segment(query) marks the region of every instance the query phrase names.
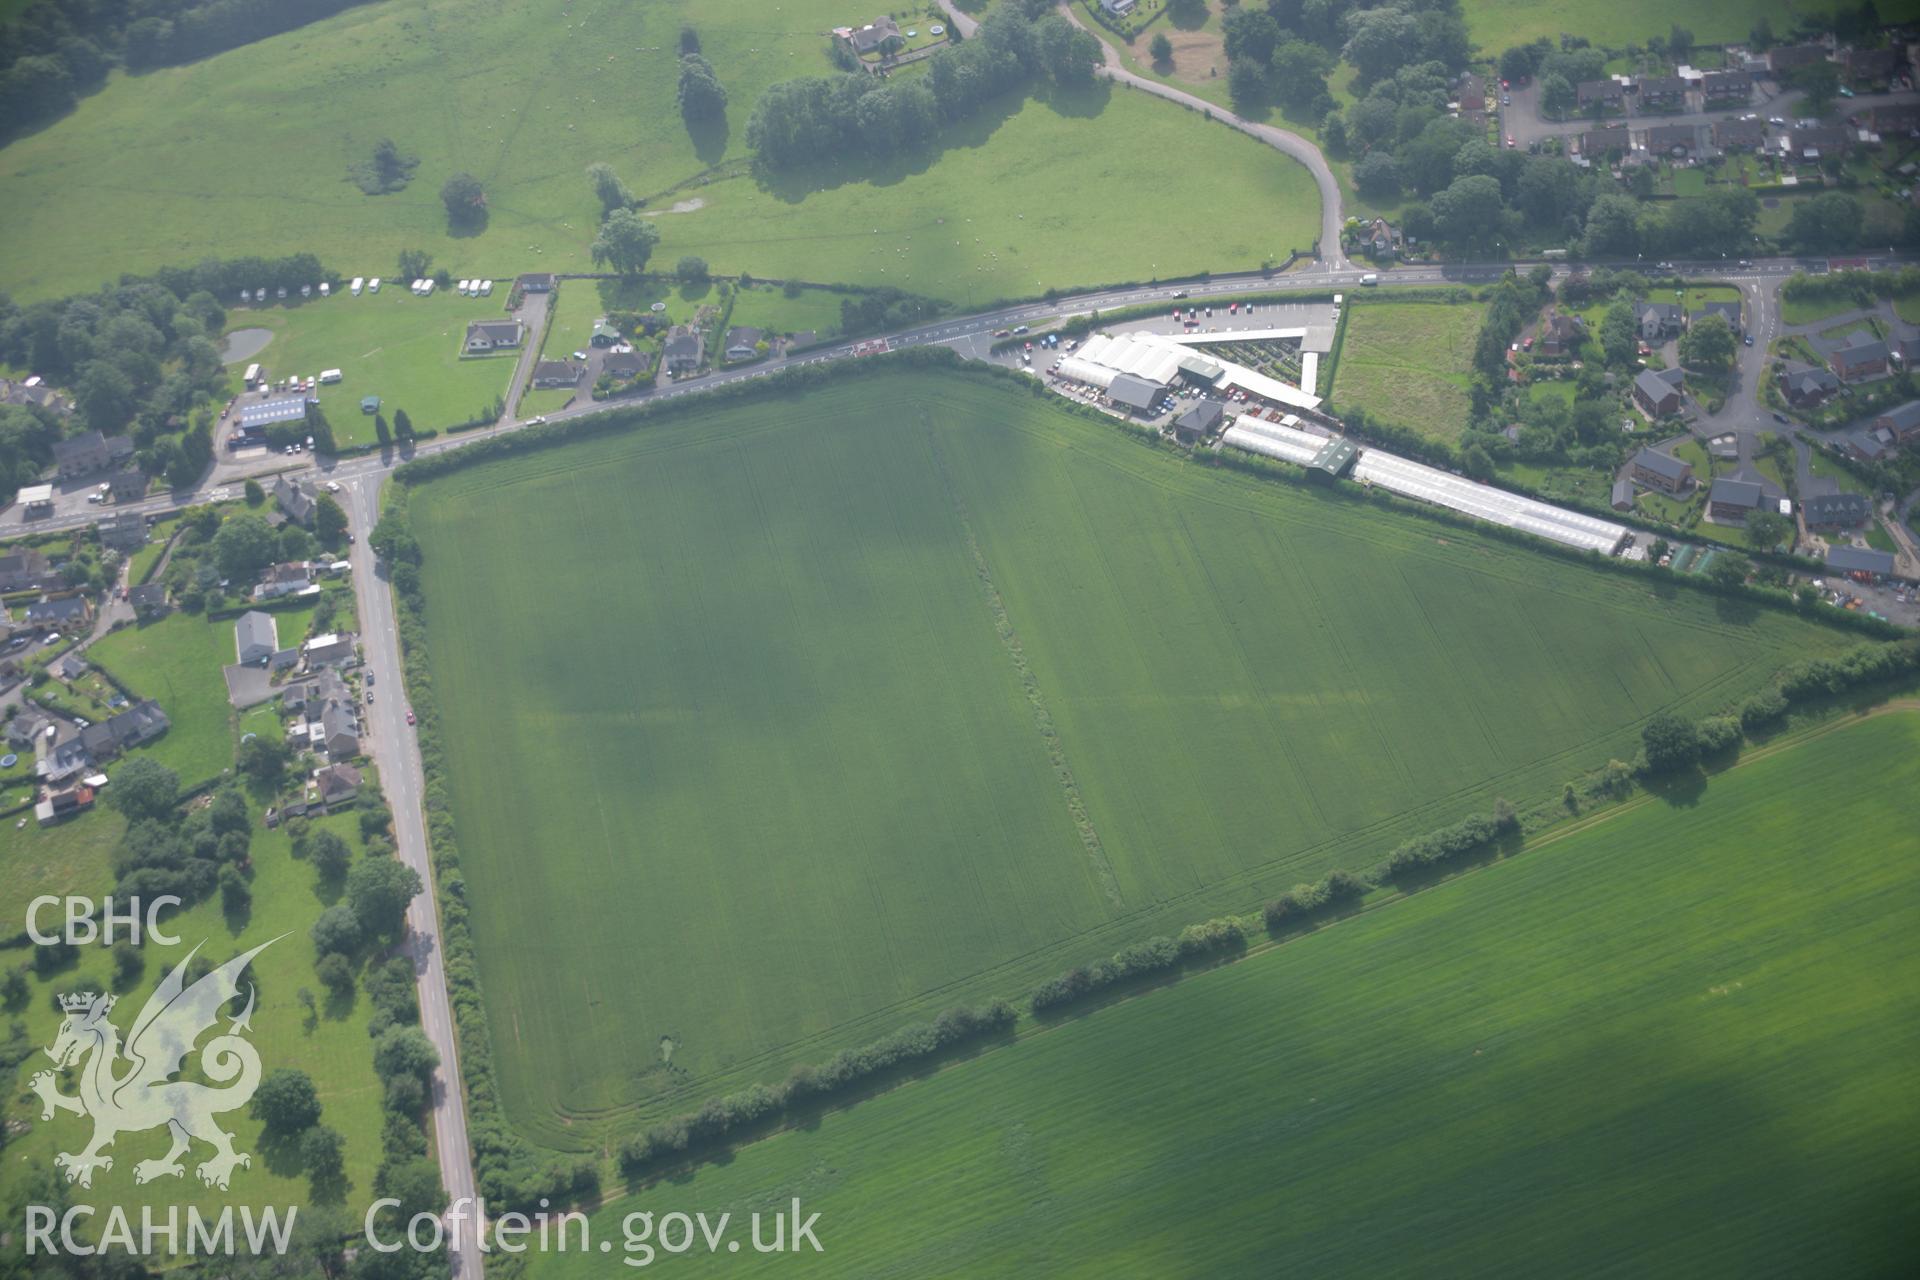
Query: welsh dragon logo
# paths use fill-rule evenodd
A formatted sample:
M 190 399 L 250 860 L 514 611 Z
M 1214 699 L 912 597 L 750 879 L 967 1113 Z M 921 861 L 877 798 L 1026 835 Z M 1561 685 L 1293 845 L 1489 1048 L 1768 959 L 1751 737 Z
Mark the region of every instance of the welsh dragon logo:
M 183 975 L 198 946 L 164 978 L 135 1019 L 123 1048 L 117 1028 L 107 1019 L 117 1000 L 112 994 L 76 993 L 60 997 L 66 1017 L 54 1044 L 45 1051 L 62 1070 L 83 1059 L 77 1097 L 57 1092 L 55 1071 L 42 1069 L 28 1083 L 42 1100 L 44 1121 L 60 1110 L 93 1118 L 93 1136 L 81 1152 L 57 1154 L 55 1162 L 70 1182 L 89 1187 L 95 1169 L 110 1170 L 114 1160 L 103 1152 L 120 1133 L 167 1127 L 173 1144 L 164 1157 L 139 1161 L 134 1168 L 136 1183 L 185 1173 L 181 1160 L 195 1139 L 214 1148 L 214 1155 L 196 1168 L 203 1183 L 225 1190 L 234 1169 L 251 1165 L 251 1156 L 234 1150 L 233 1136 L 220 1128 L 213 1117 L 246 1105 L 262 1080 L 257 1050 L 239 1033 L 248 1031 L 255 995 L 250 983 L 246 1007 L 225 1032 L 209 1040 L 200 1054 L 200 1072 L 221 1087 L 173 1079 L 203 1033 L 219 1021 L 222 1009 L 239 993 L 239 975 L 273 939 L 238 956 L 189 985 Z

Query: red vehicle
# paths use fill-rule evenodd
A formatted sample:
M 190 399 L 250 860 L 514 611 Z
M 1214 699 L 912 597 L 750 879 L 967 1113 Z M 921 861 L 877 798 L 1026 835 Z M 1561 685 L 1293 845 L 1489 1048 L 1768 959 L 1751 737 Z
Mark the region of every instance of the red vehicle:
M 1509 148 L 1514 148 L 1516 143 L 1513 135 L 1509 134 L 1506 137 L 1506 146 Z
M 1237 314 L 1238 310 L 1238 305 L 1236 301 L 1230 304 L 1229 311 L 1230 314 Z
M 406 723 L 411 726 L 416 723 L 415 714 L 409 706 L 405 713 Z
M 1534 337 L 1529 336 L 1524 339 L 1522 346 L 1524 351 L 1531 351 L 1534 344 Z

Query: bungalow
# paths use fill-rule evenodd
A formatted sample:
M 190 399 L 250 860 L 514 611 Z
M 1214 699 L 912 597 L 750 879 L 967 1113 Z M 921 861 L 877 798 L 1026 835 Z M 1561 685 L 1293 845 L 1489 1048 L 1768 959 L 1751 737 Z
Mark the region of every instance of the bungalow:
M 1762 488 L 1758 483 L 1722 476 L 1714 480 L 1708 495 L 1708 512 L 1717 519 L 1730 520 L 1743 520 L 1753 513 L 1761 509 L 1764 499 Z
M 550 293 L 556 288 L 556 277 L 550 273 L 527 273 L 518 277 L 517 284 L 524 293 Z
M 1737 336 L 1742 333 L 1742 308 L 1739 302 L 1711 301 L 1703 304 L 1687 316 L 1688 327 L 1710 315 L 1719 315 L 1724 319 L 1733 333 Z
M 1647 77 L 1641 81 L 1639 89 L 1639 103 L 1642 110 L 1672 111 L 1685 108 L 1687 83 L 1678 76 Z
M 1894 77 L 1899 60 L 1892 48 L 1870 48 L 1866 49 L 1848 49 L 1841 55 L 1841 63 L 1846 81 L 1855 89 L 1872 89 L 1885 88 Z
M 0 555 L 0 591 L 9 592 L 49 586 L 65 587 L 65 582 L 53 568 L 45 554 L 36 548 L 26 547 Z
M 1629 471 L 1630 477 L 1635 483 L 1671 494 L 1677 494 L 1692 486 L 1694 479 L 1690 462 L 1651 449 L 1641 449 L 1632 460 Z
M 170 729 L 170 721 L 156 702 L 145 700 L 103 722 L 91 725 L 80 731 L 80 740 L 93 761 L 98 762 L 159 737 Z
M 1708 72 L 1703 75 L 1701 87 L 1705 103 L 1709 109 L 1743 105 L 1750 101 L 1754 78 L 1746 71 L 1730 70 L 1715 72 Z
M 1806 407 L 1816 405 L 1841 389 L 1841 383 L 1835 375 L 1824 367 L 1804 365 L 1797 362 L 1784 362 L 1779 369 L 1778 380 L 1782 395 L 1795 407 Z
M 1873 516 L 1872 503 L 1866 496 L 1848 491 L 1806 498 L 1802 500 L 1801 508 L 1809 529 L 1855 529 L 1866 525 Z
M 1661 370 L 1643 370 L 1636 378 L 1632 387 L 1632 395 L 1635 402 L 1650 419 L 1658 419 L 1678 412 L 1682 403 L 1683 371 L 1677 368 Z
M 1888 429 L 1898 441 L 1904 443 L 1920 438 L 1920 399 L 1883 411 L 1874 420 L 1874 427 Z
M 255 610 L 243 614 L 236 623 L 236 644 L 237 662 L 242 665 L 265 661 L 278 650 L 277 623 L 271 614 Z
M 1629 129 L 1624 125 L 1615 125 L 1583 131 L 1579 136 L 1579 153 L 1590 161 L 1614 154 L 1627 152 L 1631 145 Z
M 328 806 L 343 803 L 354 798 L 364 779 L 360 770 L 348 763 L 335 763 L 317 770 L 313 775 L 315 790 L 321 803 Z
M 281 512 L 290 520 L 303 526 L 310 525 L 314 519 L 315 499 L 301 485 L 299 481 L 282 474 L 275 479 L 272 495 Z
M 904 43 L 900 29 L 891 16 L 883 16 L 866 25 L 856 28 L 837 28 L 835 34 L 860 58 L 870 54 L 883 55 L 891 52 Z
M 595 320 L 590 335 L 590 345 L 597 348 L 610 348 L 620 344 L 624 339 L 619 329 L 609 323 L 604 316 Z
M 110 495 L 116 503 L 134 501 L 144 496 L 148 486 L 148 477 L 141 471 L 134 469 L 124 469 L 115 472 L 107 481 Z
M 1691 158 L 1699 145 L 1697 126 L 1692 125 L 1651 126 L 1645 133 L 1645 149 L 1651 155 L 1663 157 Z
M 576 386 L 584 370 L 583 366 L 567 360 L 543 360 L 536 363 L 532 378 L 532 386 L 536 389 L 572 388 Z
M 83 627 L 91 623 L 94 613 L 92 602 L 85 596 L 77 594 L 43 600 L 28 605 L 23 619 L 27 625 L 45 631 L 56 631 L 66 628 Z
M 252 591 L 252 597 L 255 601 L 272 599 L 305 591 L 313 585 L 314 567 L 310 561 L 279 563 L 269 568 Z
M 1208 438 L 1217 430 L 1224 416 L 1223 406 L 1215 400 L 1202 400 L 1175 417 L 1171 425 L 1177 439 L 1186 443 L 1193 443 Z
M 307 641 L 302 647 L 302 655 L 309 670 L 324 666 L 343 665 L 351 662 L 354 656 L 354 633 L 329 633 Z
M 652 370 L 652 359 L 650 355 L 632 351 L 610 353 L 602 362 L 602 374 L 620 382 L 627 382 L 647 375 Z
M 1618 81 L 1610 78 L 1580 82 L 1576 90 L 1577 106 L 1581 113 L 1616 111 L 1623 111 L 1625 106 L 1625 87 Z
M 1587 325 L 1578 315 L 1555 311 L 1540 327 L 1537 355 L 1551 359 L 1566 358 L 1575 354 L 1588 337 Z
M 468 354 L 483 354 L 495 351 L 517 348 L 523 343 L 525 325 L 517 319 L 488 321 L 472 321 L 467 327 L 463 350 Z
M 1855 332 L 1829 353 L 1829 363 L 1835 375 L 1845 382 L 1859 381 L 1885 375 L 1889 368 L 1889 353 L 1886 343 L 1863 332 Z
M 137 616 L 143 620 L 164 616 L 170 607 L 165 586 L 159 583 L 150 583 L 130 588 L 127 595 L 128 602 L 134 609 Z
M 100 432 L 88 430 L 70 438 L 54 442 L 53 453 L 58 477 L 63 480 L 89 474 L 105 468 L 111 460 L 111 454 L 105 437 Z
M 1826 59 L 1828 55 L 1828 48 L 1822 44 L 1803 44 L 1777 47 L 1767 52 L 1767 66 L 1776 77 Z
M 764 340 L 763 330 L 749 326 L 735 326 L 728 330 L 725 340 L 725 359 L 730 362 L 737 362 L 751 360 L 762 354 L 758 347 Z
M 145 518 L 138 514 L 128 513 L 107 518 L 96 524 L 96 532 L 103 545 L 114 550 L 127 551 L 135 550 L 147 543 L 147 526 Z
M 1713 124 L 1712 135 L 1714 144 L 1722 150 L 1758 150 L 1764 147 L 1767 137 L 1767 126 L 1759 120 L 1723 120 Z
M 702 341 L 698 332 L 679 327 L 665 340 L 663 353 L 666 368 L 670 374 L 678 375 L 695 371 L 701 363 Z
M 1791 131 L 1784 151 L 1787 158 L 1798 161 L 1816 161 L 1826 156 L 1845 156 L 1855 140 L 1853 132 L 1841 126 L 1815 126 Z
M 1639 319 L 1639 333 L 1642 340 L 1649 343 L 1657 343 L 1678 335 L 1683 326 L 1684 314 L 1679 304 L 1659 303 L 1649 303 L 1642 307 Z

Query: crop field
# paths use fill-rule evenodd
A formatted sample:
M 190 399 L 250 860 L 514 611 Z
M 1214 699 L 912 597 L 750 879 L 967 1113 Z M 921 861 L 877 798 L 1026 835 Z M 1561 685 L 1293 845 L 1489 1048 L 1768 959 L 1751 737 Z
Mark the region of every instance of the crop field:
M 1910 1066 L 1920 1047 L 1920 943 L 1909 923 L 1920 907 L 1919 838 L 1900 798 L 1920 784 L 1920 717 L 1910 712 L 1873 718 L 1714 777 L 1696 802 L 1647 801 L 1505 862 L 1243 960 L 1025 1038 L 739 1151 L 728 1161 L 608 1204 L 592 1222 L 593 1238 L 620 1240 L 620 1219 L 637 1210 L 747 1214 L 800 1196 L 826 1252 L 706 1260 L 712 1273 L 870 1276 L 934 1274 L 955 1257 L 980 1275 L 1260 1275 L 1371 1276 L 1425 1273 L 1575 1276 L 1603 1268 L 1633 1275 L 1889 1274 L 1900 1270 L 1920 1177 L 1908 1140 L 1920 1119 Z M 537 1280 L 611 1275 L 606 1261 L 547 1253 L 529 1269 Z M 674 1265 L 700 1271 L 699 1250 Z
M 1332 395 L 1338 406 L 1363 408 L 1369 415 L 1442 439 L 1457 439 L 1467 423 L 1471 401 L 1469 390 L 1474 346 L 1487 309 L 1483 304 L 1446 305 L 1413 303 L 1356 305 L 1349 316 Z
M 322 407 L 340 445 L 371 444 L 376 439 L 372 416 L 361 413 L 360 403 L 367 394 L 381 397 L 381 411 L 391 423 L 396 410 L 405 409 L 417 430 L 437 430 L 491 416 L 491 405 L 507 390 L 518 352 L 464 359 L 460 354 L 469 321 L 503 319 L 508 280 L 502 279 L 491 298 L 467 298 L 445 289 L 423 299 L 387 281 L 379 294 L 310 300 L 298 306 L 231 310 L 228 330 L 267 328 L 275 335 L 258 354 L 233 365 L 235 391 L 245 363 L 259 361 L 269 377 L 316 376 L 325 369 L 340 368 L 342 382 L 316 388 Z
M 264 1072 L 295 1065 L 312 1076 L 323 1105 L 322 1121 L 345 1138 L 346 1205 L 362 1205 L 373 1199 L 373 1172 L 380 1159 L 381 1087 L 373 1071 L 365 994 L 343 1005 L 331 999 L 315 973 L 308 929 L 329 900 L 318 896 L 313 867 L 292 858 L 286 832 L 256 827 L 251 841 L 253 906 L 244 922 L 224 916 L 217 897 L 174 917 L 167 930 L 182 939 L 179 947 L 146 944 L 144 977 L 132 988 L 123 991 L 113 1018 L 124 1034 L 155 984 L 197 944 L 218 962 L 282 934 L 290 934 L 259 955 L 249 969 L 259 993 L 249 1038 L 259 1051 Z M 184 1177 L 136 1185 L 133 1164 L 165 1153 L 166 1136 L 158 1131 L 123 1134 L 112 1147 L 113 1169 L 97 1174 L 90 1194 L 72 1188 L 70 1194 L 102 1204 L 101 1215 L 81 1224 L 80 1235 L 98 1235 L 108 1203 L 124 1205 L 136 1223 L 141 1205 L 194 1207 L 207 1214 L 226 1203 L 269 1206 L 317 1206 L 297 1151 L 263 1140 L 260 1124 L 243 1109 L 222 1114 L 220 1124 L 235 1134 L 235 1149 L 253 1155 L 252 1166 L 236 1174 L 230 1193 L 207 1187 L 195 1176 L 193 1165 L 207 1158 L 207 1148 L 196 1145 Z M 39 1100 L 25 1089 L 28 1077 L 51 1063 L 37 1048 L 5 1081 L 0 1114 L 10 1128 L 5 1161 L 0 1164 L 0 1202 L 15 1203 L 37 1172 L 50 1170 L 55 1152 L 79 1150 L 88 1132 L 86 1121 L 66 1114 L 42 1123 Z M 31 993 L 22 1006 L 4 1010 L 6 1019 L 23 1024 L 31 1045 L 53 1044 L 60 1016 L 53 1008 L 54 993 L 114 990 L 109 949 L 96 945 L 84 947 L 78 964 L 49 978 L 30 977 Z M 355 819 L 348 813 L 321 820 L 362 856 Z M 119 818 L 97 814 L 52 830 L 81 832 L 91 826 L 119 831 Z M 70 887 L 95 898 L 112 888 L 111 874 L 102 866 L 94 879 Z M 312 1027 L 297 995 L 303 987 L 320 997 Z M 28 956 L 11 952 L 9 967 Z M 75 1091 L 70 1077 L 62 1082 L 63 1092 Z
M 584 167 L 607 161 L 661 219 L 660 263 L 698 252 L 719 272 L 881 285 L 976 302 L 1058 286 L 1248 267 L 1310 245 L 1317 232 L 1317 195 L 1305 169 L 1264 146 L 1175 106 L 1105 87 L 1048 101 L 1004 99 L 956 126 L 925 156 L 759 183 L 744 175 L 746 120 L 768 83 L 829 70 L 826 32 L 850 19 L 840 0 L 784 0 L 776 18 L 754 0 L 669 0 L 641 5 L 565 0 L 477 6 L 466 0 L 365 4 L 310 26 L 191 64 L 115 80 L 65 118 L 0 150 L 0 215 L 10 250 L 0 281 L 18 300 L 97 288 L 103 260 L 132 271 L 219 255 L 310 251 L 346 275 L 390 275 L 399 249 L 424 247 L 457 276 L 587 269 L 599 212 Z M 677 35 L 690 22 L 730 97 L 725 126 L 692 138 L 675 109 Z M 1143 181 L 1139 156 L 1175 155 L 1204 172 L 1235 174 L 1207 197 L 1206 236 L 1167 236 L 1191 198 L 1178 184 Z M 398 193 L 367 197 L 346 175 L 385 136 L 421 160 L 410 185 Z M 443 181 L 464 169 L 486 184 L 486 226 L 451 236 L 438 194 Z M 141 217 L 118 216 L 126 192 L 139 192 Z M 1100 209 L 1098 234 L 1088 233 L 1087 209 Z
M 543 1142 L 576 1149 L 641 1108 L 696 1101 L 977 995 L 1008 992 L 1155 931 L 1257 903 L 1332 866 L 1368 866 L 1401 839 L 1492 803 L 1552 797 L 1565 779 L 1631 751 L 1639 722 L 1663 706 L 1713 708 L 1759 684 L 1787 655 L 1835 644 L 1830 632 L 1769 612 L 1742 618 L 1700 596 L 1664 591 L 1333 494 L 1185 465 L 1030 396 L 954 374 L 894 375 L 709 413 L 456 473 L 418 489 L 411 506 L 426 558 L 429 643 L 503 1093 L 515 1121 Z

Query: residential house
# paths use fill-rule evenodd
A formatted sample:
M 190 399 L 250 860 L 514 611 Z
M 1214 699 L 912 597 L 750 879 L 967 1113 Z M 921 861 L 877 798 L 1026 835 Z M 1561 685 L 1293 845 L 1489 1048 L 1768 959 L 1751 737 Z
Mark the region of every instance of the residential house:
M 1682 404 L 1683 373 L 1679 368 L 1660 370 L 1643 370 L 1636 378 L 1632 387 L 1632 399 L 1651 420 L 1678 413 Z
M 1617 80 L 1607 78 L 1598 80 L 1580 82 L 1576 88 L 1576 100 L 1578 109 L 1581 114 L 1624 111 L 1626 94 L 1624 86 Z
M 528 293 L 551 293 L 556 287 L 556 277 L 550 273 L 528 273 L 520 275 L 517 282 L 522 291 Z
M 759 344 L 764 341 L 765 335 L 759 328 L 748 326 L 735 326 L 728 330 L 725 339 L 725 359 L 730 362 L 739 362 L 755 359 L 760 355 Z
M 1536 354 L 1547 359 L 1561 359 L 1573 356 L 1587 339 L 1588 331 L 1586 324 L 1578 315 L 1557 311 L 1546 318 L 1539 331 Z
M 1706 107 L 1710 110 L 1744 105 L 1750 101 L 1753 85 L 1753 76 L 1746 71 L 1730 70 L 1729 71 L 1707 72 L 1702 76 L 1701 88 Z
M 80 678 L 90 669 L 84 657 L 77 651 L 70 651 L 62 656 L 52 667 L 54 675 L 61 680 L 68 683 Z
M 82 783 L 65 789 L 48 789 L 34 806 L 37 825 L 48 826 L 85 811 L 93 805 L 96 795 L 95 789 Z
M 1714 480 L 1708 494 L 1708 513 L 1715 518 L 1722 520 L 1743 520 L 1762 507 L 1764 500 L 1762 488 L 1758 483 L 1722 476 Z
M 884 16 L 858 28 L 836 28 L 835 33 L 859 58 L 871 55 L 884 56 L 901 46 L 904 42 L 900 29 L 892 17 Z M 1109 7 L 1108 12 L 1117 12 Z
M 347 802 L 355 797 L 364 780 L 361 771 L 352 765 L 343 762 L 331 764 L 315 771 L 313 776 L 314 788 L 322 805 L 330 806 Z
M 1639 319 L 1639 333 L 1642 340 L 1650 344 L 1658 343 L 1678 335 L 1683 326 L 1684 314 L 1679 304 L 1661 303 L 1649 303 L 1642 306 Z
M 291 521 L 304 526 L 311 525 L 314 517 L 315 499 L 298 481 L 283 474 L 276 477 L 272 490 L 272 495 L 281 512 Z
M 510 318 L 502 320 L 472 321 L 467 326 L 463 350 L 468 354 L 486 354 L 494 351 L 518 348 L 523 343 L 525 326 L 519 319 Z
M 1719 301 L 1711 301 L 1703 304 L 1688 315 L 1687 322 L 1689 326 L 1710 315 L 1719 315 L 1724 319 L 1733 333 L 1737 336 L 1742 333 L 1742 309 L 1739 302 Z
M 1802 44 L 1777 47 L 1767 52 L 1767 66 L 1776 78 L 1783 74 L 1787 74 L 1828 57 L 1828 48 L 1823 44 Z
M 333 668 L 324 668 L 311 677 L 287 684 L 281 692 L 283 708 L 289 712 L 301 712 L 309 718 L 317 718 L 329 701 L 351 701 L 351 693 L 343 677 Z
M 273 599 L 305 591 L 314 585 L 314 565 L 310 562 L 286 562 L 269 567 L 252 591 L 252 598 L 257 601 Z
M 1699 145 L 1698 128 L 1693 125 L 1652 126 L 1645 131 L 1646 151 L 1653 156 L 1686 159 L 1694 155 Z
M 37 588 L 62 588 L 66 584 L 42 551 L 32 547 L 22 547 L 0 555 L 0 591 L 11 592 Z
M 1208 399 L 1199 401 L 1178 415 L 1171 424 L 1176 438 L 1184 443 L 1194 443 L 1209 437 L 1218 430 L 1224 417 L 1224 409 L 1220 402 Z
M 55 631 L 81 628 L 91 624 L 94 612 L 92 601 L 84 595 L 75 594 L 52 598 L 45 598 L 28 606 L 23 619 L 27 625 L 45 631 Z
M 1876 105 L 1871 112 L 1871 127 L 1884 138 L 1909 136 L 1920 131 L 1920 102 L 1904 101 L 1890 104 Z
M 619 345 L 623 340 L 623 334 L 603 317 L 595 321 L 590 336 L 590 346 L 604 349 Z
M 80 731 L 80 740 L 92 761 L 97 763 L 160 737 L 170 729 L 170 721 L 156 702 L 145 700 L 102 722 L 90 725 Z
M 690 373 L 698 369 L 701 362 L 702 346 L 700 334 L 696 331 L 681 327 L 675 329 L 664 342 L 663 355 L 666 369 L 671 374 L 677 375 Z
M 1861 381 L 1885 375 L 1889 370 L 1889 351 L 1886 343 L 1863 332 L 1857 331 L 1828 353 L 1829 363 L 1835 374 L 1844 382 Z
M 337 761 L 348 760 L 360 754 L 360 726 L 352 702 L 337 700 L 328 702 L 320 718 L 321 733 L 320 744 L 330 759 Z
M 165 585 L 155 582 L 133 587 L 128 591 L 127 600 L 141 620 L 149 620 L 163 616 L 169 611 L 170 606 Z
M 116 503 L 135 501 L 144 496 L 148 486 L 148 478 L 143 472 L 133 469 L 125 469 L 114 472 L 107 481 L 110 495 Z
M 1458 89 L 1458 107 L 1462 115 L 1484 115 L 1488 105 L 1485 81 L 1478 75 L 1470 72 L 1462 75 Z
M 1641 109 L 1655 111 L 1674 111 L 1685 109 L 1687 84 L 1678 76 L 1645 77 L 1640 83 L 1638 96 Z
M 1390 223 L 1381 218 L 1376 218 L 1359 228 L 1359 249 L 1371 257 L 1388 260 L 1393 257 L 1398 246 L 1398 238 Z
M 271 614 L 255 610 L 244 614 L 236 621 L 236 644 L 237 662 L 242 665 L 265 661 L 278 650 L 277 622 Z
M 1854 144 L 1855 136 L 1851 130 L 1840 126 L 1816 126 L 1808 128 L 1796 129 L 1790 131 L 1784 153 L 1788 159 L 1812 162 L 1830 156 L 1844 156 Z
M 85 745 L 79 736 L 80 731 L 65 722 L 57 722 L 52 745 L 36 764 L 36 773 L 50 783 L 57 783 L 86 769 L 92 762 Z
M 1758 150 L 1764 148 L 1767 138 L 1767 126 L 1762 120 L 1720 120 L 1713 125 L 1712 132 L 1714 144 L 1724 151 L 1733 150 Z
M 1611 492 L 1610 505 L 1615 511 L 1626 511 L 1631 509 L 1634 503 L 1635 489 L 1633 481 L 1624 475 L 1615 479 Z
M 1866 49 L 1848 49 L 1842 53 L 1840 60 L 1844 76 L 1848 84 L 1856 89 L 1870 90 L 1885 89 L 1893 79 L 1899 65 L 1898 55 L 1892 48 L 1870 48 Z
M 819 340 L 817 332 L 812 330 L 795 331 L 789 335 L 785 344 L 786 352 L 791 353 L 815 345 Z
M 351 663 L 354 657 L 354 647 L 355 637 L 353 633 L 330 633 L 310 639 L 302 647 L 302 656 L 309 670 L 324 666 L 346 665 Z
M 89 430 L 56 442 L 52 448 L 58 477 L 65 480 L 93 473 L 105 468 L 111 460 L 111 454 L 105 437 L 98 431 Z
M 651 355 L 633 351 L 611 353 L 604 358 L 601 366 L 602 374 L 620 383 L 646 376 L 653 369 Z
M 1635 483 L 1671 494 L 1681 493 L 1693 485 L 1694 479 L 1690 462 L 1650 449 L 1641 449 L 1632 460 L 1629 470 L 1630 477 Z
M 568 360 L 541 360 L 535 365 L 532 377 L 532 386 L 536 389 L 548 389 L 571 388 L 576 386 L 585 367 Z
M 17 382 L 7 378 L 0 378 L 0 403 L 42 408 L 62 417 L 71 412 L 73 406 L 70 398 L 50 386 L 40 377 L 36 375 Z
M 1823 530 L 1862 528 L 1872 519 L 1873 507 L 1869 498 L 1857 493 L 1841 492 L 1804 498 L 1800 506 L 1808 528 Z
M 1904 443 L 1920 439 L 1920 401 L 1911 401 L 1897 407 L 1883 411 L 1874 420 L 1874 427 L 1888 429 L 1899 442 Z
M 133 512 L 110 517 L 98 522 L 95 527 L 101 543 L 108 548 L 125 552 L 135 550 L 147 543 L 147 525 L 144 517 Z
M 1802 408 L 1816 405 L 1842 388 L 1839 379 L 1825 367 L 1804 365 L 1798 362 L 1784 362 L 1780 367 L 1778 378 L 1781 393 L 1792 406 Z
M 1579 149 L 1581 156 L 1592 162 L 1613 154 L 1623 154 L 1631 148 L 1630 132 L 1625 124 L 1586 130 L 1579 135 Z

